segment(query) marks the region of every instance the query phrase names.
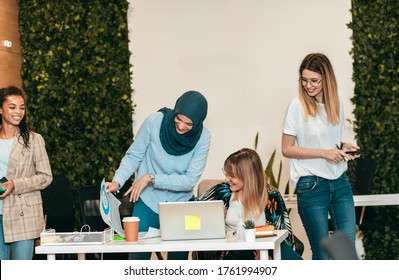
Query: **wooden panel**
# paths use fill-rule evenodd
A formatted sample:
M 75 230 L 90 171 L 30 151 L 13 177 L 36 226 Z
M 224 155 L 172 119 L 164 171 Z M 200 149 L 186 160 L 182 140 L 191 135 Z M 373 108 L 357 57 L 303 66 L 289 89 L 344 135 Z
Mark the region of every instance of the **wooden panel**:
M 0 87 L 4 87 L 9 85 L 13 85 L 17 86 L 22 87 L 22 79 L 20 74 L 22 65 L 21 54 L 14 54 L 2 51 L 0 51 Z
M 16 0 L 1 0 L 0 3 L 0 8 L 5 7 L 11 11 L 16 11 L 17 14 L 18 12 L 18 1 Z
M 0 40 L 7 39 L 2 37 L 9 37 L 13 39 L 18 39 L 19 41 L 18 20 L 18 6 L 16 3 L 17 0 L 2 0 L 0 3 Z
M 11 85 L 22 86 L 21 70 L 22 64 L 22 59 L 20 43 L 20 36 L 18 28 L 18 15 L 19 9 L 17 0 L 1 0 L 0 3 L 0 87 Z M 6 47 L 2 44 L 4 40 L 12 41 L 12 47 Z

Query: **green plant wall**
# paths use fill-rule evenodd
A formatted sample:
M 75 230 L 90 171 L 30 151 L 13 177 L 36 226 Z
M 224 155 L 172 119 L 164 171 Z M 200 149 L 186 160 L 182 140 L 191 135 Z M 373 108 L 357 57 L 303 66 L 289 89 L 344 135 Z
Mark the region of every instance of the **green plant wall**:
M 131 99 L 131 68 L 129 62 L 127 15 L 128 4 L 126 0 L 99 0 L 49 1 L 33 0 L 25 1 L 19 0 L 19 23 L 23 60 L 22 76 L 24 87 L 29 96 L 28 111 L 29 121 L 33 130 L 42 134 L 45 140 L 52 168 L 54 174 L 66 174 L 75 189 L 81 186 L 91 184 L 100 184 L 103 177 L 111 179 L 133 137 L 132 126 L 132 115 L 134 108 Z
M 355 84 L 355 90 L 352 102 L 354 103 L 355 129 L 358 144 L 361 148 L 363 157 L 377 158 L 377 169 L 373 184 L 372 192 L 377 194 L 390 193 L 399 193 L 399 58 L 399 0 L 379 0 L 375 1 L 361 0 L 352 0 L 352 21 L 349 25 L 353 32 L 353 77 Z M 373 223 L 371 228 L 363 231 L 363 241 L 367 259 L 399 259 L 399 206 L 387 206 L 385 207 L 373 207 Z

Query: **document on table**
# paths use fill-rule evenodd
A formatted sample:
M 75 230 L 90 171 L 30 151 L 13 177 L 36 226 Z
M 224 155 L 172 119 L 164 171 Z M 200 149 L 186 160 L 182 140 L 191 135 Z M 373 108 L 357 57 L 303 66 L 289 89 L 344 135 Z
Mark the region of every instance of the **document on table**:
M 139 232 L 139 235 L 138 239 L 140 240 L 142 239 L 146 239 L 160 237 L 160 230 L 156 228 L 149 227 L 148 231 L 146 232 Z
M 122 227 L 120 215 L 119 211 L 119 207 L 121 203 L 112 193 L 106 193 L 105 179 L 103 179 L 101 184 L 100 193 L 100 210 L 102 218 L 106 224 L 108 224 L 119 236 L 125 237 L 125 233 Z

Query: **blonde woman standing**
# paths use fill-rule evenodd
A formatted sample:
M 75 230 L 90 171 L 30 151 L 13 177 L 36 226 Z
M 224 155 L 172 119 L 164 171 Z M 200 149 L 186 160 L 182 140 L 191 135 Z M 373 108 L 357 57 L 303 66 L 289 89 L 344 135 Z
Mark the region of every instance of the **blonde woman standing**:
M 287 111 L 282 138 L 282 152 L 284 156 L 290 158 L 290 173 L 293 184 L 296 189 L 298 198 L 298 211 L 311 246 L 313 259 L 327 259 L 320 246 L 321 239 L 328 236 L 328 217 L 330 214 L 334 230 L 341 230 L 346 232 L 354 244 L 356 229 L 355 211 L 352 190 L 346 173 L 347 165 L 347 160 L 351 160 L 357 157 L 348 153 L 359 149 L 357 145 L 341 142 L 342 131 L 344 127 L 344 112 L 342 103 L 339 99 L 336 80 L 332 66 L 329 60 L 324 54 L 312 53 L 304 58 L 299 69 L 299 96 L 290 103 Z

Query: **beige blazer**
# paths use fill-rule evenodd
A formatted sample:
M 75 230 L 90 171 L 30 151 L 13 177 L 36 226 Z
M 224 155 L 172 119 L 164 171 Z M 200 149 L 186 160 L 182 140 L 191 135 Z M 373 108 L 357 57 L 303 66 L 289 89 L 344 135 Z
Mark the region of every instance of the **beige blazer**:
M 15 137 L 10 156 L 9 161 L 6 178 L 13 181 L 15 187 L 12 194 L 3 199 L 3 221 L 4 241 L 8 243 L 23 240 L 38 238 L 45 225 L 44 219 L 41 192 L 40 191 L 48 186 L 52 180 L 52 174 L 49 159 L 45 147 L 45 143 L 43 137 L 39 134 L 31 132 L 30 137 L 30 143 L 27 149 L 23 144 L 22 139 L 18 139 L 19 133 Z

